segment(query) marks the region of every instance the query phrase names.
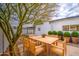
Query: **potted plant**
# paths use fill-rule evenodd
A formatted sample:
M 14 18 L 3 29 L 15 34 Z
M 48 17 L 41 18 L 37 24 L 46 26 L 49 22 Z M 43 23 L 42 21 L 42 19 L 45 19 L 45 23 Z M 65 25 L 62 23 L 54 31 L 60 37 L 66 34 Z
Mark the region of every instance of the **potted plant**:
M 52 35 L 52 31 L 48 31 L 48 35 Z
M 52 36 L 54 37 L 58 37 L 57 32 L 56 31 L 52 31 Z
M 46 34 L 42 34 L 42 38 L 45 38 Z
M 52 31 L 48 31 L 48 36 L 52 37 L 53 35 L 52 36 Z
M 78 42 L 78 37 L 79 33 L 75 31 L 73 31 L 72 34 L 72 42 L 77 44 Z
M 70 33 L 68 32 L 64 32 L 64 42 L 65 40 L 67 44 L 68 43 L 70 42 Z
M 58 38 L 61 39 L 62 39 L 63 33 L 62 31 L 58 31 L 57 35 L 58 33 Z

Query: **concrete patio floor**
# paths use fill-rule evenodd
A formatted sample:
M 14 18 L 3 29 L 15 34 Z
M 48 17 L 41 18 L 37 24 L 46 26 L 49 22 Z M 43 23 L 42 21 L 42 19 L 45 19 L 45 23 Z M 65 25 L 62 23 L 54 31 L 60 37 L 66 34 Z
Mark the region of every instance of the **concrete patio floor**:
M 77 44 L 71 43 L 67 43 L 67 52 L 66 56 L 79 56 L 79 43 Z M 23 46 L 22 41 L 18 40 L 17 43 L 21 43 L 17 45 L 19 46 L 21 55 L 23 55 L 22 51 L 23 53 Z M 41 54 L 41 56 L 42 56 L 42 55 Z
M 79 56 L 79 44 L 73 44 L 71 43 L 67 45 L 67 56 Z
M 79 44 L 76 44 L 70 43 L 68 44 L 67 45 L 67 52 L 66 56 L 79 56 Z M 23 55 L 22 51 L 23 49 L 23 45 L 21 43 L 19 46 L 21 54 L 22 55 Z M 42 55 L 41 54 L 41 56 L 42 56 Z
M 66 56 L 79 56 L 79 44 L 68 43 L 67 46 L 67 52 Z M 17 42 L 19 49 L 20 54 L 21 52 L 21 56 L 27 56 L 27 51 L 24 55 L 23 48 L 23 46 L 22 41 L 18 40 Z M 38 56 L 45 56 L 41 54 L 41 55 Z

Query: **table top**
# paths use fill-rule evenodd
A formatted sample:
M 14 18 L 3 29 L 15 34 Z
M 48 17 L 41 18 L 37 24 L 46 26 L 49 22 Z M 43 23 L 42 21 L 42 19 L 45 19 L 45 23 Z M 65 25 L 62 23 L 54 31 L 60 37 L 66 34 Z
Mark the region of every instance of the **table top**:
M 58 40 L 58 38 L 46 36 L 47 37 L 43 38 L 40 36 L 31 36 L 30 39 L 36 40 L 44 43 L 51 44 Z

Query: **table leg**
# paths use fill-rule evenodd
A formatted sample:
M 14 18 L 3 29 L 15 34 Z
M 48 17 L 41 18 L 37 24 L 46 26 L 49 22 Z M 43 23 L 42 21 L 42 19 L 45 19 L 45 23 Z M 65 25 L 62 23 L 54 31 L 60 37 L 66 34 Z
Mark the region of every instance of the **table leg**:
M 51 45 L 49 44 L 48 43 L 46 49 L 47 47 L 47 56 L 48 56 L 52 55 L 50 53 L 50 49 Z

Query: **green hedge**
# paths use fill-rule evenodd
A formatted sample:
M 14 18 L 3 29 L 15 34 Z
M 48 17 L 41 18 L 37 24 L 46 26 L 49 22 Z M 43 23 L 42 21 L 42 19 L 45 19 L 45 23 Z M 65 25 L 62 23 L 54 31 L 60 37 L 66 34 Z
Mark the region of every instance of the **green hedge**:
M 53 36 L 54 35 L 57 35 L 57 32 L 56 31 L 52 31 Z
M 48 35 L 52 35 L 52 31 L 48 31 Z
M 72 33 L 72 37 L 78 37 L 79 33 L 77 31 L 73 31 Z
M 70 37 L 70 33 L 68 32 L 64 32 L 64 37 Z
M 62 31 L 58 31 L 57 35 L 58 33 L 58 36 L 62 36 L 63 34 L 63 32 Z
M 48 35 L 57 35 L 57 32 L 55 31 L 48 31 Z

